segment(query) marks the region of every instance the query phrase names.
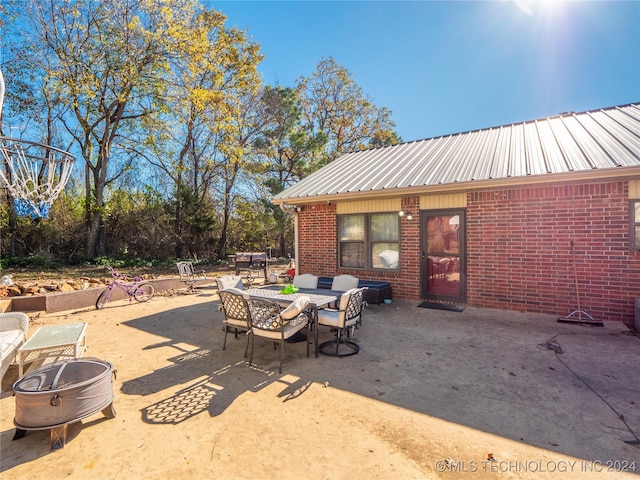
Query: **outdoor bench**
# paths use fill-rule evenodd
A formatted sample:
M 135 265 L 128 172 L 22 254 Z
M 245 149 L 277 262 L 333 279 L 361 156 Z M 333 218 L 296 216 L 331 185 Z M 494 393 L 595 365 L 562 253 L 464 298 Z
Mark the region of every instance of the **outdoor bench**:
M 392 299 L 392 292 L 391 283 L 383 281 L 359 280 L 358 288 L 367 287 L 364 298 L 367 303 L 381 304 L 385 299 Z M 333 281 L 333 277 L 319 277 L 318 282 L 318 288 L 330 289 Z

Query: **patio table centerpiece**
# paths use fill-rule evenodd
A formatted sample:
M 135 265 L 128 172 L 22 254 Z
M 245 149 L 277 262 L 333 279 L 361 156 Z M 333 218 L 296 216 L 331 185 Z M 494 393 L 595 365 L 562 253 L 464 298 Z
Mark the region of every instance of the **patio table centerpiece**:
M 286 286 L 282 288 L 279 292 L 281 294 L 294 294 L 298 292 L 299 290 L 300 289 L 292 284 L 287 284 Z

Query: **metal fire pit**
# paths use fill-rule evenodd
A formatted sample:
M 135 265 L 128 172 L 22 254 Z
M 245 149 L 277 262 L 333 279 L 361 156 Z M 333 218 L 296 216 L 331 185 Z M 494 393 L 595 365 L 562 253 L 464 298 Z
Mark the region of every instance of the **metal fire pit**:
M 116 414 L 113 404 L 113 379 L 116 373 L 111 363 L 95 358 L 81 358 L 58 361 L 32 371 L 13 385 L 16 401 L 16 411 L 14 421 L 16 431 L 13 440 L 22 438 L 28 430 L 38 430 L 51 429 L 51 451 L 65 447 L 67 426 L 100 411 L 108 418 L 114 418 Z

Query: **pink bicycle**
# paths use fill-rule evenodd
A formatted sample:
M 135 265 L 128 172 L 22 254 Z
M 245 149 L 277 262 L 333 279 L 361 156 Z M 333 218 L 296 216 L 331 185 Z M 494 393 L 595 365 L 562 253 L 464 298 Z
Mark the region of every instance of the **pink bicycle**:
M 134 299 L 139 302 L 145 302 L 151 299 L 155 293 L 155 289 L 152 284 L 142 280 L 140 277 L 136 277 L 133 282 L 126 281 L 127 277 L 125 274 L 120 274 L 111 267 L 107 266 L 110 272 L 113 280 L 98 297 L 96 303 L 96 309 L 102 309 L 111 299 L 112 293 L 116 287 L 128 295 L 130 303 Z

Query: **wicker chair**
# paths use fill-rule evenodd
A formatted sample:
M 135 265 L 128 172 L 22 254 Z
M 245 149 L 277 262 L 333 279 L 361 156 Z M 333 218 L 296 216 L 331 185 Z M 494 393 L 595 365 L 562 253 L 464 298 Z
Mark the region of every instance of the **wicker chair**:
M 0 381 L 10 365 L 15 363 L 18 349 L 26 342 L 26 336 L 29 324 L 29 318 L 25 313 L 19 312 L 11 312 L 7 313 L 0 313 L 0 344 L 1 352 Z

